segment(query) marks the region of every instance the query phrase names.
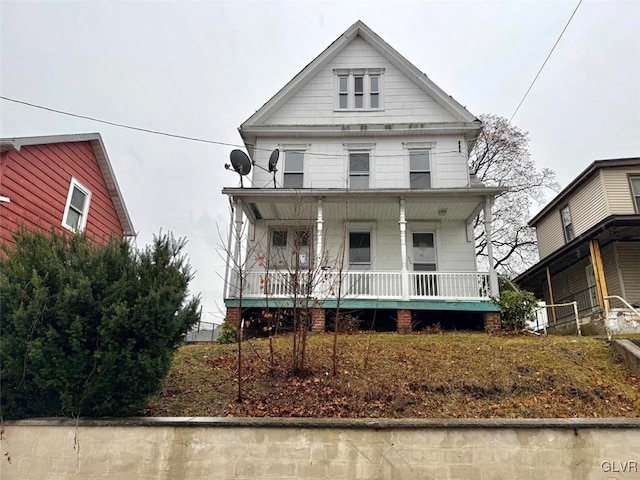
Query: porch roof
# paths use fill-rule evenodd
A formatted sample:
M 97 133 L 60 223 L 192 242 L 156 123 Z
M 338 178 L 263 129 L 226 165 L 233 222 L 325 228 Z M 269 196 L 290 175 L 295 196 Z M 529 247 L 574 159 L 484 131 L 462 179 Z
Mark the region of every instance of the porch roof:
M 514 282 L 521 287 L 540 295 L 542 291 L 542 286 L 546 278 L 546 270 L 548 266 L 551 275 L 555 275 L 583 259 L 590 256 L 590 252 L 588 244 L 589 240 L 599 240 L 601 248 L 615 241 L 625 240 L 630 241 L 640 241 L 640 215 L 613 215 L 606 218 L 556 251 L 544 258 L 536 264 L 515 278 Z
M 399 220 L 399 199 L 405 199 L 406 217 L 407 221 L 458 220 L 471 221 L 478 215 L 487 196 L 494 197 L 506 190 L 499 187 L 471 187 L 467 188 L 419 190 L 411 189 L 382 189 L 362 190 L 332 189 L 281 189 L 226 188 L 221 192 L 235 199 L 242 199 L 244 212 L 251 221 L 260 220 L 274 221 L 287 220 L 315 220 L 318 200 L 323 200 L 323 214 L 325 220 L 340 220 L 347 217 L 351 220 L 368 221 Z

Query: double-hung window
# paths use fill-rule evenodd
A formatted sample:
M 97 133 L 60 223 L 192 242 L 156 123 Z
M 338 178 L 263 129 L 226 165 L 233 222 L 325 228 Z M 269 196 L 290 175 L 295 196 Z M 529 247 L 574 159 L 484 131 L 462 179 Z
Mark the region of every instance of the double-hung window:
M 427 189 L 431 187 L 430 150 L 412 150 L 410 153 L 410 189 Z
M 361 232 L 351 231 L 349 234 L 349 265 L 371 266 L 371 232 Z
M 74 178 L 72 178 L 67 198 L 62 222 L 62 226 L 74 232 L 82 231 L 86 227 L 87 217 L 91 196 L 91 192 Z
M 285 151 L 283 186 L 285 188 L 303 188 L 304 152 L 302 151 Z
M 575 237 L 572 221 L 571 214 L 568 206 L 566 206 L 560 210 L 561 214 L 563 229 L 565 240 L 567 243 L 574 239 Z
M 354 92 L 355 108 L 362 109 L 364 106 L 364 76 L 354 76 Z
M 640 214 L 640 176 L 631 176 L 630 179 L 632 193 L 635 203 L 636 212 Z
M 339 76 L 339 109 L 348 109 L 348 86 L 349 76 Z
M 370 171 L 369 152 L 351 152 L 349 155 L 349 187 L 353 189 L 367 189 L 370 185 L 369 181 Z
M 375 109 L 379 108 L 380 92 L 380 77 L 377 75 L 373 75 L 369 77 L 370 81 L 370 108 Z

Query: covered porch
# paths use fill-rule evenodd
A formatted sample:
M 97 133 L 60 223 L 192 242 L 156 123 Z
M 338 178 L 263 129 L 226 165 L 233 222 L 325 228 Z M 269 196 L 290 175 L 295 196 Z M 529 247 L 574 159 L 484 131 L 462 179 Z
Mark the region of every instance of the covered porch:
M 478 272 L 475 259 L 473 224 L 479 213 L 484 211 L 486 236 L 491 235 L 491 201 L 501 189 L 474 187 L 465 189 L 401 190 L 375 190 L 313 189 L 295 190 L 273 189 L 226 189 L 222 192 L 229 195 L 233 214 L 228 250 L 234 254 L 225 277 L 225 304 L 229 307 L 238 306 L 240 297 L 246 307 L 289 306 L 305 301 L 320 308 L 333 308 L 339 301 L 347 308 L 396 308 L 403 310 L 497 311 L 490 298 L 498 296 L 497 276 L 491 261 L 488 271 Z M 294 254 L 273 254 L 277 244 L 286 245 L 287 229 L 290 238 L 302 230 L 305 239 L 295 244 Z M 365 240 L 355 248 L 351 244 L 354 239 Z

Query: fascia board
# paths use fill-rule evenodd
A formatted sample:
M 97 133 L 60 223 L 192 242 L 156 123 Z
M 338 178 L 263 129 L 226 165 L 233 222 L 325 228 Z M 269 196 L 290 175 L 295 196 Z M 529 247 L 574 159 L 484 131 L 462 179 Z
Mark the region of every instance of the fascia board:
M 288 135 L 323 136 L 350 136 L 395 135 L 415 135 L 472 133 L 481 131 L 481 124 L 474 122 L 463 122 L 459 123 L 424 123 L 402 124 L 366 124 L 366 130 L 361 130 L 359 123 L 351 124 L 298 125 L 284 125 L 254 126 L 243 129 L 241 133 L 246 145 L 253 145 L 246 140 L 253 139 L 259 136 L 284 136 Z
M 113 203 L 123 228 L 123 232 L 125 236 L 135 236 L 134 228 L 128 212 L 107 152 L 101 137 L 98 133 L 97 137 L 90 142 L 95 155 L 106 183 L 108 191 Z
M 246 197 L 259 198 L 288 199 L 292 201 L 313 201 L 318 198 L 340 198 L 348 195 L 353 198 L 383 197 L 422 198 L 436 199 L 440 197 L 462 198 L 479 197 L 494 197 L 509 190 L 503 187 L 481 187 L 434 189 L 427 190 L 395 189 L 350 190 L 340 189 L 286 189 L 280 188 L 276 189 L 268 188 L 261 189 L 253 188 L 237 188 L 223 188 L 222 194 L 240 198 Z
M 350 39 L 343 34 L 305 67 L 290 81 L 248 119 L 241 125 L 240 129 L 243 130 L 247 127 L 260 124 L 262 120 L 270 115 L 287 101 L 305 85 L 308 79 L 312 78 L 315 74 L 348 45 Z

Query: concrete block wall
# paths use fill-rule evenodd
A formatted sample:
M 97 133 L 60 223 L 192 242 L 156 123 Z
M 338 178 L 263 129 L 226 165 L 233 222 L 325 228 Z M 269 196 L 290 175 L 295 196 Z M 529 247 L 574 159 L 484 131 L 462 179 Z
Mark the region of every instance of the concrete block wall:
M 36 419 L 4 423 L 0 476 L 3 480 L 88 478 L 113 479 L 308 479 L 384 479 L 391 480 L 428 478 L 493 480 L 508 479 L 534 480 L 576 478 L 583 479 L 640 478 L 638 447 L 640 443 L 640 419 L 462 420 L 284 419 L 197 418 L 188 420 L 174 418 L 136 419 L 80 420 L 78 427 L 73 420 L 48 420 Z

